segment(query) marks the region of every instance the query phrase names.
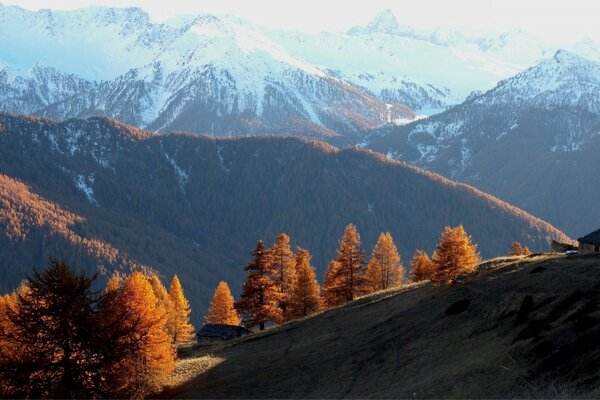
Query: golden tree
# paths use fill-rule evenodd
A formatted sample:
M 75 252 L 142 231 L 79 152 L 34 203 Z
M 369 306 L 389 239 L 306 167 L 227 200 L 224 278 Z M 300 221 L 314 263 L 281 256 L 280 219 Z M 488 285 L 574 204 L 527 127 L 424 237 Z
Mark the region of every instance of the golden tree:
M 375 246 L 367 267 L 365 275 L 365 292 L 369 293 L 399 286 L 402 284 L 404 277 L 404 270 L 400 256 L 390 233 L 381 233 L 378 241 Z
M 427 253 L 421 250 L 416 250 L 410 264 L 410 277 L 413 282 L 417 282 L 430 279 L 433 272 L 434 267 L 432 262 Z
M 239 325 L 240 321 L 238 314 L 234 307 L 234 299 L 228 285 L 225 281 L 221 281 L 218 285 L 211 301 L 208 313 L 205 317 L 206 324 L 218 324 Z
M 243 323 L 248 329 L 258 325 L 261 331 L 265 329 L 265 324 L 269 322 L 281 323 L 283 319 L 283 315 L 280 305 L 282 298 L 282 294 L 271 277 L 271 272 L 270 263 L 268 259 L 268 252 L 262 241 L 258 241 L 255 249 L 251 254 L 254 258 L 252 262 L 246 265 L 247 278 L 243 286 L 243 290 L 241 295 L 239 301 L 235 303 L 235 308 L 240 312 Z
M 339 261 L 332 260 L 327 269 L 321 293 L 323 307 L 328 309 L 334 307 L 347 303 L 346 290 L 340 277 L 339 271 L 341 267 Z
M 193 339 L 195 334 L 195 328 L 190 322 L 190 315 L 191 311 L 190 306 L 177 275 L 174 275 L 170 288 L 169 293 L 173 308 L 173 341 L 175 344 L 186 343 Z
M 471 243 L 471 238 L 466 232 L 463 226 L 459 225 L 458 227 L 452 228 L 447 226 L 441 236 L 440 241 L 432 257 L 434 267 L 431 279 L 432 282 L 440 284 L 446 284 L 455 282 L 458 276 L 475 271 L 480 261 L 479 255 L 477 251 L 477 245 Z
M 115 331 L 122 333 L 113 339 L 113 346 L 123 350 L 110 359 L 115 361 L 105 369 L 106 379 L 110 387 L 109 394 L 114 397 L 142 397 L 160 389 L 165 380 L 174 370 L 175 352 L 172 340 L 166 329 L 167 317 L 163 304 L 156 296 L 146 276 L 139 272 L 135 272 L 124 280 L 123 285 L 115 290 L 113 284 L 107 293 L 112 300 L 102 310 L 109 324 Z
M 352 224 L 348 224 L 345 229 L 344 235 L 340 240 L 335 261 L 338 263 L 332 267 L 331 263 L 326 276 L 327 280 L 324 287 L 326 302 L 328 306 L 342 302 L 341 304 L 354 300 L 357 296 L 363 293 L 363 281 L 364 253 L 360 247 L 360 236 L 356 227 Z
M 518 256 L 522 255 L 523 249 L 522 244 L 517 241 L 516 241 L 512 243 L 511 248 L 510 254 L 514 256 Z
M 307 250 L 297 247 L 295 262 L 295 266 L 296 278 L 290 292 L 288 307 L 286 311 L 286 320 L 298 319 L 318 312 L 322 309 L 322 305 L 319 285 L 317 281 L 314 267 L 310 264 L 311 256 Z
M 510 254 L 514 256 L 522 256 L 531 254 L 531 253 L 528 247 L 524 247 L 517 241 L 516 241 L 512 243 L 511 248 Z
M 157 275 L 154 274 L 150 276 L 149 275 L 148 280 L 153 290 L 154 294 L 165 310 L 166 316 L 167 317 L 166 326 L 167 331 L 171 337 L 175 337 L 175 321 L 176 317 L 172 300 L 167 290 Z
M 294 265 L 295 266 L 294 254 L 291 250 L 289 236 L 282 232 L 277 238 L 274 244 L 268 251 L 268 261 L 273 281 L 276 286 L 282 295 L 281 298 L 280 306 L 284 314 L 286 309 L 289 295 L 294 281 L 295 275 Z

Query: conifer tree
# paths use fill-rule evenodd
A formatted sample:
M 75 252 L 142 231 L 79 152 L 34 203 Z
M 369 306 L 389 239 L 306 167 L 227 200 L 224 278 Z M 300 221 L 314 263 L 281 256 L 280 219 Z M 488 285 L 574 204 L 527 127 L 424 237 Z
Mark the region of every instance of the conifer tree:
M 348 224 L 345 229 L 344 235 L 340 240 L 335 261 L 339 262 L 339 268 L 336 269 L 336 273 L 333 277 L 336 287 L 344 293 L 345 298 L 345 302 L 353 301 L 359 295 L 363 293 L 363 283 L 364 253 L 360 247 L 360 236 L 356 227 L 352 224 Z
M 432 257 L 434 267 L 431 279 L 432 282 L 441 284 L 455 283 L 457 276 L 475 271 L 480 260 L 477 250 L 477 245 L 471 243 L 471 239 L 466 232 L 462 225 L 454 228 L 446 227 L 442 235 L 439 243 Z
M 530 249 L 526 246 L 522 251 L 521 255 L 522 255 L 526 256 L 531 254 L 531 253 Z
M 340 277 L 340 263 L 332 259 L 327 269 L 321 293 L 323 307 L 327 309 L 347 303 L 345 284 Z
M 518 256 L 522 255 L 523 251 L 522 244 L 517 241 L 516 241 L 512 243 L 511 248 L 510 254 L 514 256 Z
M 173 305 L 173 303 L 169 294 L 157 275 L 154 274 L 150 276 L 149 275 L 148 280 L 153 290 L 153 292 L 156 297 L 162 305 L 165 310 L 167 318 L 166 325 L 167 331 L 171 337 L 175 337 L 175 321 L 176 317 Z
M 285 316 L 287 320 L 302 318 L 320 311 L 322 308 L 322 303 L 320 295 L 320 289 L 316 277 L 314 267 L 310 264 L 311 256 L 307 250 L 297 247 L 295 263 L 296 278 L 290 292 L 289 301 L 289 306 Z
M 2 386 L 3 395 L 33 398 L 86 398 L 99 396 L 94 382 L 98 374 L 98 361 L 102 359 L 94 345 L 95 326 L 94 307 L 97 300 L 91 290 L 93 278 L 82 273 L 77 275 L 62 262 L 51 260 L 47 268 L 42 272 L 34 271 L 26 280 L 25 284 L 17 294 L 3 300 L 4 314 L 1 318 L 2 327 L 1 338 L 3 350 L 0 362 L 0 379 Z M 14 351 L 17 354 L 7 354 L 5 350 Z
M 167 316 L 163 304 L 156 296 L 147 278 L 139 272 L 135 272 L 125 279 L 121 287 L 109 293 L 113 295 L 111 304 L 103 309 L 111 322 L 114 329 L 122 334 L 113 339 L 113 346 L 122 349 L 129 349 L 118 354 L 118 357 L 112 358 L 113 364 L 105 368 L 106 379 L 110 386 L 110 396 L 115 397 L 142 397 L 158 390 L 174 369 L 175 353 L 172 339 L 166 330 Z
M 271 271 L 273 281 L 281 294 L 281 299 L 280 306 L 284 314 L 287 306 L 289 295 L 295 279 L 295 272 L 294 268 L 295 264 L 294 255 L 289 244 L 290 238 L 285 233 L 281 233 L 277 238 L 275 242 L 268 252 L 268 258 L 269 268 Z
M 238 314 L 234 307 L 234 299 L 228 285 L 225 281 L 221 281 L 218 285 L 212 298 L 208 312 L 205 318 L 206 324 L 216 324 L 239 325 L 240 322 Z
M 369 293 L 399 286 L 402 284 L 404 277 L 404 270 L 400 256 L 390 233 L 384 233 L 382 232 L 374 249 L 368 264 L 365 276 L 365 292 Z
M 235 303 L 235 307 L 241 315 L 243 323 L 248 329 L 258 325 L 260 330 L 264 330 L 266 322 L 270 322 L 281 323 L 283 319 L 282 311 L 280 307 L 280 303 L 282 299 L 281 293 L 271 277 L 271 271 L 267 251 L 262 241 L 258 241 L 255 249 L 251 254 L 254 258 L 252 262 L 246 265 L 245 270 L 248 275 L 239 301 Z
M 416 250 L 410 264 L 410 277 L 413 282 L 419 282 L 425 280 L 429 280 L 433 272 L 434 267 L 432 262 L 428 255 L 424 251 L 420 250 Z
M 177 275 L 174 275 L 170 288 L 169 293 L 173 308 L 173 341 L 175 344 L 186 343 L 193 339 L 196 330 L 190 322 L 190 315 L 191 311 L 189 303 L 186 297 L 185 297 L 183 289 Z

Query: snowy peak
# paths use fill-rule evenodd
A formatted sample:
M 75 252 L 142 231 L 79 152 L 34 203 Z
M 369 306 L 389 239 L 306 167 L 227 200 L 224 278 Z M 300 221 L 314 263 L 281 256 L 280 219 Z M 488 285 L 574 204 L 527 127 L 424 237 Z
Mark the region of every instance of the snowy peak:
M 595 113 L 600 113 L 600 100 L 597 95 L 600 91 L 600 63 L 593 61 L 569 51 L 559 49 L 553 56 L 522 72 L 511 78 L 501 81 L 498 86 L 475 101 L 480 104 L 525 104 L 546 110 L 561 106 L 570 106 Z

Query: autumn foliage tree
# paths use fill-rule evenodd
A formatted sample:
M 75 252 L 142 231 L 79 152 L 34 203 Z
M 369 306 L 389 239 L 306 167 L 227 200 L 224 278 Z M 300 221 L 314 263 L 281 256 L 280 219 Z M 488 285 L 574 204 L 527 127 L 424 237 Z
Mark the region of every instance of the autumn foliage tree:
M 165 311 L 167 319 L 166 324 L 166 329 L 170 336 L 173 337 L 175 336 L 175 312 L 172 300 L 167 290 L 157 275 L 153 274 L 147 278 L 153 290 L 155 296 L 159 302 L 163 307 Z
M 302 318 L 320 311 L 322 308 L 322 304 L 319 285 L 317 281 L 314 268 L 311 264 L 311 254 L 305 249 L 297 247 L 295 262 L 295 278 L 288 299 L 288 306 L 285 316 L 286 320 L 290 320 Z
M 366 269 L 364 286 L 366 294 L 399 286 L 402 284 L 404 277 L 404 269 L 402 264 L 400 255 L 390 233 L 381 233 L 378 241 L 375 246 Z
M 326 280 L 323 287 L 324 297 L 327 306 L 330 307 L 334 305 L 344 304 L 353 300 L 364 291 L 363 282 L 364 254 L 360 247 L 360 236 L 356 227 L 352 224 L 347 224 L 344 234 L 340 240 L 335 259 L 336 263 L 331 263 L 327 272 Z
M 477 251 L 477 245 L 471 243 L 471 238 L 466 232 L 463 226 L 461 225 L 454 228 L 446 227 L 442 235 L 439 243 L 432 257 L 434 268 L 430 280 L 435 283 L 440 284 L 446 284 L 455 282 L 458 276 L 475 271 L 480 261 L 479 255 Z
M 273 281 L 281 294 L 280 306 L 284 315 L 295 276 L 295 263 L 294 254 L 291 249 L 289 236 L 282 232 L 267 253 L 267 258 Z
M 35 271 L 27 277 L 24 285 L 16 294 L 3 298 L 2 305 L 4 314 L 0 317 L 2 326 L 0 341 L 2 349 L 0 361 L 0 380 L 2 384 L 2 395 L 7 396 L 36 398 L 86 398 L 99 396 L 95 382 L 98 372 L 100 356 L 98 349 L 94 347 L 95 339 L 94 307 L 98 299 L 91 290 L 93 279 L 84 274 L 75 274 L 62 262 L 51 260 L 47 269 L 42 272 Z
M 247 278 L 243 286 L 243 290 L 241 295 L 239 301 L 235 303 L 235 308 L 240 312 L 243 323 L 248 329 L 258 325 L 261 330 L 265 329 L 265 324 L 269 322 L 281 323 L 283 320 L 283 315 L 280 305 L 282 298 L 282 294 L 272 278 L 272 272 L 270 265 L 268 252 L 262 241 L 258 241 L 255 249 L 251 254 L 254 258 L 252 262 L 246 265 Z
M 238 314 L 234 307 L 235 302 L 228 285 L 225 281 L 221 281 L 218 285 L 212 298 L 208 312 L 205 318 L 206 324 L 218 324 L 239 325 L 240 321 Z
M 510 254 L 514 256 L 520 256 L 527 255 L 531 254 L 531 253 L 528 247 L 523 247 L 520 242 L 516 241 L 512 243 L 511 248 Z
M 424 280 L 428 280 L 431 278 L 434 268 L 433 263 L 427 254 L 427 253 L 421 250 L 416 250 L 410 264 L 410 277 L 413 282 L 419 282 Z
M 344 286 L 344 282 L 339 278 L 340 274 L 340 263 L 333 259 L 328 266 L 322 288 L 321 293 L 322 303 L 325 308 L 330 308 L 345 304 L 347 301 L 346 291 Z
M 182 286 L 177 275 L 174 275 L 169 291 L 169 295 L 171 300 L 173 313 L 172 319 L 173 327 L 173 341 L 175 344 L 186 343 L 193 339 L 195 334 L 195 328 L 190 322 L 190 317 L 191 309 L 188 301 L 184 294 Z
M 112 358 L 113 363 L 104 369 L 107 379 L 111 383 L 110 394 L 114 397 L 142 397 L 159 389 L 174 369 L 175 353 L 172 339 L 167 330 L 168 317 L 162 301 L 156 296 L 148 278 L 139 272 L 135 272 L 124 280 L 121 286 L 115 289 L 113 285 L 109 285 L 111 301 L 103 310 L 115 332 L 121 333 L 113 339 L 113 345 L 126 350 Z

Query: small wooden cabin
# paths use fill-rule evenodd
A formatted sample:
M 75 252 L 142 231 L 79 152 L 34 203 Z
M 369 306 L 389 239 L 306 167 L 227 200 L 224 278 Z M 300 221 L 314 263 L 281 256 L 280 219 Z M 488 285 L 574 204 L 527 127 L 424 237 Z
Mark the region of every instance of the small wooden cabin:
M 578 239 L 579 245 L 579 253 L 581 254 L 600 253 L 600 229 L 599 229 L 585 236 Z
M 218 324 L 205 324 L 196 335 L 198 344 L 206 346 L 236 338 L 252 333 L 251 331 L 241 326 L 236 325 Z

